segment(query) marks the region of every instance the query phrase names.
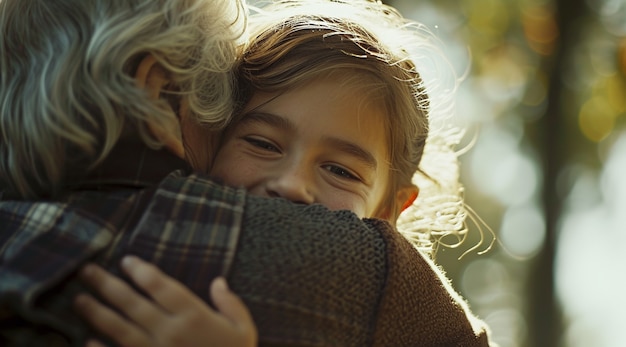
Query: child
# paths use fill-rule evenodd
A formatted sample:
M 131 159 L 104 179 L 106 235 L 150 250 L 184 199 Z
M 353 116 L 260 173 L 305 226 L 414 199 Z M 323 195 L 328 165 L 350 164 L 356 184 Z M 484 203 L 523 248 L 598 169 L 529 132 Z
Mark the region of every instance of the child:
M 419 192 L 411 179 L 418 168 L 428 131 L 427 98 L 418 74 L 410 60 L 403 60 L 390 54 L 363 30 L 333 18 L 304 16 L 292 18 L 255 36 L 247 49 L 239 69 L 246 100 L 244 109 L 227 130 L 210 173 L 232 185 L 245 187 L 254 194 L 282 197 L 301 203 L 321 203 L 332 209 L 349 209 L 361 217 L 382 218 L 394 223 L 403 205 L 412 203 Z
M 302 204 L 320 203 L 331 209 L 349 209 L 361 217 L 380 218 L 394 224 L 402 210 L 412 205 L 419 192 L 412 178 L 419 171 L 429 129 L 428 113 L 431 105 L 411 51 L 399 40 L 410 31 L 401 28 L 408 23 L 391 8 L 378 3 L 363 1 L 324 2 L 322 6 L 316 7 L 289 1 L 267 10 L 266 15 L 251 18 L 253 35 L 246 47 L 239 67 L 242 110 L 225 131 L 210 172 L 228 184 L 246 187 L 252 194 L 284 198 Z M 151 324 L 152 317 L 134 315 L 134 308 L 118 306 L 135 324 L 116 326 L 150 341 L 162 341 L 162 324 Z M 141 273 L 169 288 L 187 303 L 197 299 L 144 263 L 136 261 L 126 269 L 132 279 L 141 283 Z M 106 283 L 118 283 L 117 290 L 100 291 L 103 296 L 115 304 L 115 295 L 134 295 L 128 286 L 97 270 L 98 275 L 85 278 L 96 287 Z M 123 332 L 114 332 L 112 325 L 97 319 L 98 307 L 91 301 L 89 320 L 119 343 L 126 341 Z M 179 337 L 210 345 L 211 340 L 198 340 L 204 332 L 193 328 L 203 324 L 179 324 Z M 208 326 L 219 320 L 219 316 L 201 306 Z M 245 314 L 237 318 L 224 314 L 236 324 L 246 326 L 249 321 Z M 154 297 L 161 306 L 168 298 L 158 295 Z M 150 307 L 149 302 L 140 298 L 142 307 Z M 428 49 L 433 47 L 426 41 L 418 41 Z M 235 312 L 243 308 L 237 304 L 231 304 Z M 259 324 L 259 334 L 263 337 L 263 326 Z M 140 287 L 153 294 L 148 288 L 139 283 Z M 165 305 L 166 311 L 178 311 Z M 107 310 L 108 320 L 115 321 Z M 255 345 L 252 338 L 247 345 Z

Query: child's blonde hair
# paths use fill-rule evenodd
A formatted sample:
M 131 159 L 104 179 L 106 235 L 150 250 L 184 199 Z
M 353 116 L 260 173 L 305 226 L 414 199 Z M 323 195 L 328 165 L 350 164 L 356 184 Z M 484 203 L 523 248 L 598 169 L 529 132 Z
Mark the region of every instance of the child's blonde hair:
M 6 197 L 21 198 L 53 197 L 68 180 L 86 172 L 105 158 L 129 124 L 137 127 L 144 142 L 153 148 L 160 145 L 145 128 L 146 121 L 165 125 L 176 121 L 136 86 L 133 75 L 139 61 L 148 54 L 152 54 L 163 67 L 173 82 L 171 89 L 180 97 L 187 100 L 191 114 L 200 121 L 221 126 L 227 122 L 233 110 L 234 78 L 231 71 L 236 59 L 236 41 L 243 32 L 244 15 L 241 0 L 1 0 L 0 5 L 0 155 L 0 189 Z

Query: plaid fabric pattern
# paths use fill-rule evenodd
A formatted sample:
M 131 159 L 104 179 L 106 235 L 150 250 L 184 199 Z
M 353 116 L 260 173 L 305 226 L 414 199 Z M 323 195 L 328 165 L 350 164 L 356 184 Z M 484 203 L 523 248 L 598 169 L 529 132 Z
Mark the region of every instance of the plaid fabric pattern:
M 86 290 L 76 278 L 75 271 L 87 261 L 95 261 L 116 273 L 120 257 L 127 254 L 133 254 L 152 262 L 171 275 L 187 284 L 198 296 L 206 298 L 211 280 L 217 276 L 227 274 L 232 263 L 240 231 L 245 195 L 244 190 L 225 188 L 197 175 L 184 176 L 182 172 L 178 171 L 167 176 L 156 188 L 139 190 L 130 188 L 113 192 L 93 191 L 82 191 L 72 194 L 64 202 L 37 202 L 1 201 L 0 209 L 0 346 L 52 346 L 81 345 L 88 329 L 71 310 L 71 301 L 78 292 Z M 24 329 L 24 320 L 37 323 L 37 328 Z

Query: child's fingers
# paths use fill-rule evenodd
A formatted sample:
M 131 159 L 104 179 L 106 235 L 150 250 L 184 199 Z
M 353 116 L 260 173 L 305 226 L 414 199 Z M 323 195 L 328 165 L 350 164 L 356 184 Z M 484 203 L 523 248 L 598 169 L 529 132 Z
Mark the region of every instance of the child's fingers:
M 143 290 L 156 302 L 167 311 L 171 313 L 175 313 L 207 305 L 186 287 L 176 280 L 164 273 L 154 265 L 134 256 L 125 256 L 122 262 L 122 267 L 124 271 L 133 281 L 137 286 Z
M 74 301 L 74 309 L 97 330 L 103 334 L 111 338 L 120 345 L 137 347 L 150 346 L 149 337 L 140 329 L 135 325 L 127 321 L 116 312 L 103 305 L 92 297 L 85 294 L 81 294 L 76 297 Z M 91 340 L 87 342 L 87 346 L 91 347 L 102 346 L 98 341 Z
M 211 298 L 220 313 L 233 323 L 236 326 L 244 331 L 253 330 L 256 336 L 255 326 L 249 311 L 241 299 L 236 295 L 230 291 L 224 278 L 219 277 L 212 282 L 210 290 L 211 294 Z
M 90 285 L 104 300 L 123 313 L 131 320 L 145 329 L 157 329 L 162 324 L 167 324 L 167 314 L 161 308 L 138 293 L 124 281 L 106 271 L 97 265 L 89 264 L 84 267 L 80 273 L 81 279 Z

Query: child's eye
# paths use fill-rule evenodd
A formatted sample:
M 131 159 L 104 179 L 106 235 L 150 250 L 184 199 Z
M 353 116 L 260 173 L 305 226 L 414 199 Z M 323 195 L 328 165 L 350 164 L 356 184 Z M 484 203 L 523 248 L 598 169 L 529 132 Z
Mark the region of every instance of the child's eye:
M 280 151 L 278 147 L 267 141 L 260 139 L 252 137 L 245 137 L 244 140 L 254 146 L 261 149 L 268 151 L 275 152 L 279 153 Z
M 360 180 L 359 178 L 348 170 L 342 167 L 334 165 L 325 165 L 324 168 L 325 169 L 336 175 L 346 179 L 353 180 L 357 181 Z

